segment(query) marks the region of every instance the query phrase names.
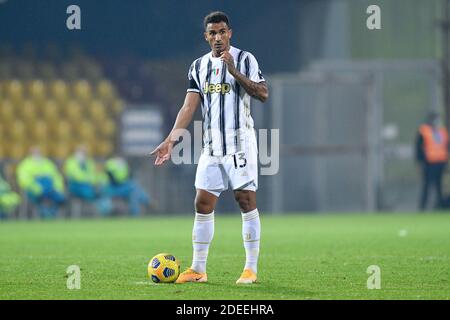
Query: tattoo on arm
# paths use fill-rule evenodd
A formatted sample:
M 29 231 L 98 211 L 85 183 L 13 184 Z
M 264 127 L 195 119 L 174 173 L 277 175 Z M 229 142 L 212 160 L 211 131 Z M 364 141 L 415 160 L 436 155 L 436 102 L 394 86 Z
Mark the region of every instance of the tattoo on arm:
M 232 75 L 233 75 L 236 80 L 246 91 L 249 95 L 263 102 L 267 100 L 268 96 L 268 88 L 266 82 L 259 82 L 259 83 L 252 81 L 243 75 L 243 74 L 236 70 Z

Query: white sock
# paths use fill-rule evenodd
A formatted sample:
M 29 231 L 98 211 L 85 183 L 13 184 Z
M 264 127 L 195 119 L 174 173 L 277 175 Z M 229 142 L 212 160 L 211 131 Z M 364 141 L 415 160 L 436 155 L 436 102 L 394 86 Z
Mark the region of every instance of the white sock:
M 194 222 L 192 238 L 193 244 L 193 259 L 192 263 L 191 268 L 197 272 L 202 273 L 206 273 L 206 265 L 209 247 L 214 235 L 214 211 L 209 214 L 204 214 L 196 213 Z
M 257 273 L 257 265 L 259 253 L 260 239 L 260 235 L 261 229 L 258 209 L 245 213 L 242 213 L 242 233 L 245 251 L 246 251 L 246 258 L 245 269 L 250 269 Z

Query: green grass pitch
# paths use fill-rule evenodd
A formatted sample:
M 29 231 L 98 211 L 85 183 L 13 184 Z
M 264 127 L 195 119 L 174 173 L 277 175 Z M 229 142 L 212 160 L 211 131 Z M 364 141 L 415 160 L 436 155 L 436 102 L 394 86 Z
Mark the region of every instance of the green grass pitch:
M 270 299 L 450 299 L 450 214 L 369 214 L 289 215 L 261 216 L 262 236 L 258 278 L 259 283 L 251 286 L 239 286 L 234 283 L 242 270 L 245 256 L 241 238 L 241 219 L 239 214 L 232 215 L 216 214 L 215 235 L 210 251 L 208 263 L 208 284 L 153 284 L 147 277 L 147 265 L 150 258 L 160 252 L 170 252 L 180 259 L 182 270 L 190 265 L 192 252 L 191 236 L 193 216 L 69 221 L 70 220 L 20 222 L 10 221 L 0 223 L 0 299 L 230 299 L 235 300 Z M 81 269 L 81 290 L 68 290 L 66 270 L 69 265 L 78 265 Z M 378 265 L 381 271 L 381 289 L 367 289 L 367 268 L 371 265 Z

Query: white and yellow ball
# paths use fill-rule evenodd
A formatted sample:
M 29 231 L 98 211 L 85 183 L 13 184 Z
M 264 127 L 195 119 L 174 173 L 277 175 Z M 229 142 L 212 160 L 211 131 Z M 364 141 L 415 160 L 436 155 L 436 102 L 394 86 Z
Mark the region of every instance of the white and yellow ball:
M 179 275 L 180 271 L 180 264 L 178 260 L 174 255 L 166 253 L 160 253 L 153 257 L 150 261 L 148 265 L 148 274 L 151 280 L 156 283 L 168 283 L 176 281 Z

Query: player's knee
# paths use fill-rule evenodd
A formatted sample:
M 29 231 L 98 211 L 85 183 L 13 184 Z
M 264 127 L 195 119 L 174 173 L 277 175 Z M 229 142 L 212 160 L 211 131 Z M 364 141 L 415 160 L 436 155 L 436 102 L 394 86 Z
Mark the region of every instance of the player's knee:
M 256 204 L 255 202 L 250 195 L 250 193 L 245 191 L 240 191 L 242 192 L 236 192 L 235 195 L 235 199 L 239 206 L 242 212 L 247 212 L 255 209 L 256 208 Z
M 204 199 L 197 197 L 195 200 L 195 208 L 197 213 L 206 214 L 207 214 L 211 213 L 214 209 L 214 204 Z

